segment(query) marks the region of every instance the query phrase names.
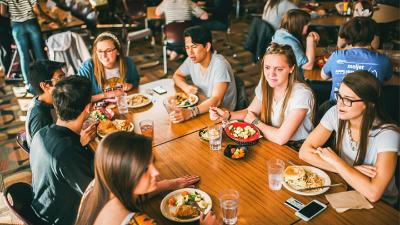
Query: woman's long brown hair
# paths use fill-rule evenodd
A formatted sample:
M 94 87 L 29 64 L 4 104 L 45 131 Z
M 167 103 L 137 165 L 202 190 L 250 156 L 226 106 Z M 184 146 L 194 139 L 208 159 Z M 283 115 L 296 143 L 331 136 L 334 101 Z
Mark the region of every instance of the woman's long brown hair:
M 281 45 L 273 43 L 268 47 L 261 63 L 261 83 L 262 99 L 261 114 L 260 118 L 264 123 L 268 125 L 272 125 L 271 121 L 272 113 L 272 108 L 274 89 L 270 86 L 266 80 L 266 76 L 264 73 L 264 61 L 267 55 L 271 55 L 275 54 L 284 56 L 290 68 L 294 67 L 293 71 L 289 74 L 288 83 L 287 89 L 285 95 L 280 113 L 279 122 L 280 126 L 284 120 L 284 114 L 287 107 L 290 96 L 292 92 L 293 87 L 296 82 L 303 83 L 308 89 L 309 87 L 305 83 L 298 68 L 296 63 L 296 59 L 292 49 L 289 45 Z
M 93 44 L 92 58 L 94 67 L 94 72 L 95 78 L 100 88 L 103 89 L 104 86 L 106 82 L 105 77 L 105 69 L 101 62 L 100 61 L 97 55 L 97 43 L 103 41 L 109 40 L 112 41 L 115 47 L 119 54 L 116 59 L 119 66 L 119 75 L 120 73 L 119 83 L 123 84 L 125 81 L 126 68 L 125 57 L 123 50 L 120 44 L 120 43 L 115 35 L 111 33 L 106 32 L 99 35 L 98 35 Z
M 115 132 L 105 137 L 96 151 L 95 160 L 95 176 L 93 188 L 82 201 L 77 218 L 76 225 L 92 225 L 96 219 L 101 210 L 109 200 L 112 193 L 129 211 L 138 211 L 137 201 L 137 197 L 132 194 L 141 177 L 146 171 L 152 158 L 152 153 L 151 140 L 145 137 L 128 132 L 121 131 Z
M 345 85 L 348 87 L 362 100 L 366 107 L 362 116 L 362 124 L 360 130 L 360 140 L 356 158 L 353 165 L 359 165 L 363 164 L 368 150 L 367 148 L 371 130 L 382 129 L 391 129 L 400 132 L 398 127 L 394 125 L 383 110 L 382 102 L 383 104 L 381 85 L 378 79 L 370 73 L 366 71 L 355 71 L 355 72 L 347 74 L 343 80 L 341 85 Z M 348 121 L 339 119 L 338 132 L 337 137 L 336 148 L 340 155 L 343 150 L 342 147 L 343 137 L 345 134 L 345 130 L 348 125 Z
M 303 48 L 305 48 L 304 41 L 305 43 L 305 38 L 303 34 L 303 27 L 310 23 L 311 19 L 311 18 L 310 14 L 300 9 L 292 9 L 288 11 L 287 11 L 282 18 L 280 28 L 286 29 L 289 33 L 296 37 L 303 46 Z

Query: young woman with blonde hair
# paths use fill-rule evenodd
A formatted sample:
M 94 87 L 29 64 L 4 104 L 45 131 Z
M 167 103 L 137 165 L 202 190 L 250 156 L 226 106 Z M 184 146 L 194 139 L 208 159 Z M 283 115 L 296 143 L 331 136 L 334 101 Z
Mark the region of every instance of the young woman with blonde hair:
M 101 142 L 96 152 L 95 159 L 95 178 L 86 191 L 82 199 L 75 225 L 153 225 L 157 223 L 141 211 L 141 196 L 145 196 L 150 193 L 159 192 L 182 188 L 199 181 L 199 176 L 188 176 L 170 180 L 157 181 L 157 177 L 159 173 L 154 164 L 154 158 L 151 145 L 151 140 L 145 137 L 129 132 L 119 131 L 108 135 Z M 213 213 L 201 216 L 200 225 L 220 225 L 219 221 Z
M 289 141 L 301 142 L 306 138 L 313 128 L 313 124 L 312 120 L 314 108 L 314 98 L 311 89 L 303 82 L 297 66 L 294 54 L 290 45 L 280 45 L 273 43 L 267 50 L 261 63 L 262 67 L 260 82 L 255 91 L 256 96 L 248 108 L 246 109 L 234 112 L 224 111 L 218 108 L 210 108 L 210 118 L 215 120 L 218 119 L 225 120 L 234 119 L 243 120 L 248 123 L 252 123 L 260 129 L 266 139 L 281 145 L 285 144 Z
M 123 93 L 123 91 L 128 91 L 134 87 L 138 87 L 139 83 L 139 75 L 135 65 L 132 59 L 125 56 L 120 42 L 114 34 L 108 32 L 104 32 L 97 36 L 94 42 L 93 47 L 92 59 L 86 60 L 81 66 L 78 72 L 79 75 L 89 78 L 92 82 L 92 101 L 98 101 L 107 98 L 111 98 L 119 95 Z
M 382 88 L 377 78 L 367 71 L 357 71 L 346 75 L 341 84 L 339 90 L 335 92 L 337 104 L 328 110 L 317 127 L 311 133 L 302 146 L 299 155 L 301 159 L 313 165 L 339 174 L 350 186 L 363 195 L 371 202 L 375 202 L 381 199 L 391 204 L 395 204 L 398 197 L 398 191 L 395 184 L 394 174 L 400 146 L 400 129 L 390 121 L 382 110 Z M 333 148 L 327 147 L 322 147 L 334 131 L 336 134 L 336 144 Z

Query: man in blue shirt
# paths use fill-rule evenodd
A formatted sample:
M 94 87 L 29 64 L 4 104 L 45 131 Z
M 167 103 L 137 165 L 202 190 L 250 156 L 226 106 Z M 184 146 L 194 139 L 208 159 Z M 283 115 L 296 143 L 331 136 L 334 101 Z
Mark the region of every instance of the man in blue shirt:
M 389 58 L 386 56 L 374 51 L 370 50 L 370 45 L 376 33 L 376 23 L 371 18 L 365 17 L 354 17 L 342 26 L 339 32 L 339 37 L 345 39 L 350 48 L 345 50 L 338 50 L 333 53 L 328 60 L 321 71 L 321 75 L 322 79 L 327 79 L 332 78 L 332 86 L 330 99 L 334 101 L 334 91 L 338 89 L 345 75 L 352 72 L 360 70 L 364 70 L 369 72 L 376 76 L 382 83 L 388 80 L 392 77 L 392 66 Z
M 83 147 L 80 142 L 80 133 L 84 120 L 88 117 L 91 104 L 91 82 L 86 78 L 78 76 L 71 76 L 57 82 L 52 92 L 53 103 L 58 118 L 55 124 L 46 126 L 39 130 L 34 137 L 31 144 L 30 161 L 32 173 L 33 198 L 32 207 L 36 214 L 44 221 L 50 224 L 62 224 L 70 225 L 74 224 L 81 198 L 87 186 L 94 177 L 93 166 L 93 152 Z

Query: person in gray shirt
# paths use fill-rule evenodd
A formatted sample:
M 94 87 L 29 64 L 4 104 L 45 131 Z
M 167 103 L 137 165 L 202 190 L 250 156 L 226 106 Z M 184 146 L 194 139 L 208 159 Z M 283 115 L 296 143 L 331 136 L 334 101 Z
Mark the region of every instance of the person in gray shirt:
M 185 41 L 185 47 L 188 57 L 180 67 L 174 72 L 173 79 L 176 85 L 188 94 L 196 94 L 201 91 L 208 99 L 197 106 L 185 109 L 181 108 L 174 110 L 170 115 L 170 120 L 174 123 L 179 123 L 194 117 L 200 114 L 208 112 L 210 107 L 221 106 L 229 110 L 234 110 L 236 105 L 237 97 L 236 86 L 232 68 L 226 59 L 221 55 L 213 52 L 211 32 L 205 28 L 200 26 L 194 26 L 186 29 L 184 33 Z M 190 76 L 193 82 L 193 85 L 187 83 L 185 77 Z

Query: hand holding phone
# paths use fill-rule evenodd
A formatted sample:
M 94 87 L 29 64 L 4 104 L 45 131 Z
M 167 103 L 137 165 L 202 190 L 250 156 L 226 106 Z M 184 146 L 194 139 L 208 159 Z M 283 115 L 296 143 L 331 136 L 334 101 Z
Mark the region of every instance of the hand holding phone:
M 327 208 L 328 207 L 324 204 L 316 200 L 314 200 L 312 201 L 301 209 L 297 211 L 296 211 L 295 215 L 304 220 L 304 221 L 308 221 L 315 217 L 315 216 L 319 214 Z

